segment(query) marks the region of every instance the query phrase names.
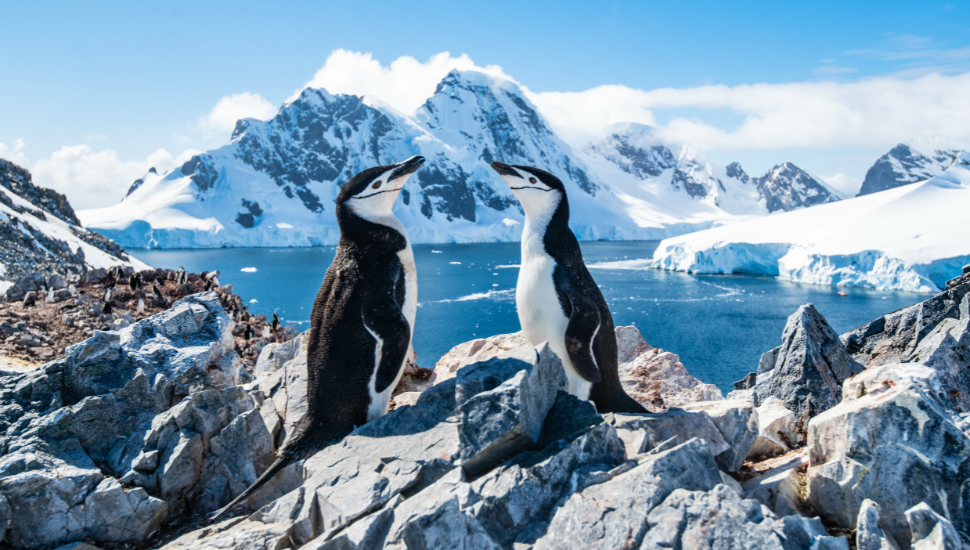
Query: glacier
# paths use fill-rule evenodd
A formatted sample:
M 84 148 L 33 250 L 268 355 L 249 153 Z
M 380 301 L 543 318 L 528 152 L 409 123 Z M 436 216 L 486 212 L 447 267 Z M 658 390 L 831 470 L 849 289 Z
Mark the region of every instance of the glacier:
M 787 281 L 839 286 L 936 293 L 970 261 L 970 215 L 970 152 L 958 152 L 948 169 L 929 179 L 854 198 L 774 215 L 663 240 L 651 259 L 601 263 L 592 268 L 661 269 L 710 274 L 748 274 L 771 275 Z
M 665 142 L 653 128 L 632 124 L 610 127 L 604 139 L 587 143 L 566 143 L 554 131 L 516 82 L 474 71 L 452 71 L 439 83 L 433 95 L 413 113 L 402 113 L 374 98 L 335 94 L 309 87 L 286 102 L 272 120 L 240 119 L 227 145 L 195 156 L 182 166 L 165 173 L 152 170 L 133 184 L 126 197 L 114 206 L 77 212 L 84 225 L 129 248 L 291 247 L 334 245 L 340 239 L 332 205 L 342 183 L 364 168 L 393 163 L 417 154 L 429 160 L 408 183 L 394 209 L 415 243 L 517 242 L 522 232 L 523 212 L 505 183 L 488 166 L 492 160 L 540 167 L 561 177 L 571 201 L 571 227 L 580 240 L 657 240 L 762 216 L 778 208 L 789 209 L 837 199 L 817 179 L 789 163 L 761 178 L 749 178 L 739 166 L 718 167 L 688 145 Z

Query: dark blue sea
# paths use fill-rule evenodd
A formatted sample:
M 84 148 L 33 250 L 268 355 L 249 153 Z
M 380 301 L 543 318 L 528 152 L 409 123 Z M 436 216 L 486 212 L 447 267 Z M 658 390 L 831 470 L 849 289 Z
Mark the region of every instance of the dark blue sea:
M 749 371 L 756 370 L 760 354 L 779 344 L 787 317 L 803 304 L 812 302 L 840 334 L 877 317 L 926 299 L 926 294 L 843 288 L 849 296 L 840 298 L 837 288 L 780 281 L 767 277 L 698 275 L 652 270 L 594 269 L 597 262 L 651 257 L 658 243 L 654 242 L 582 242 L 585 260 L 612 309 L 616 325 L 636 325 L 650 344 L 678 354 L 691 374 L 726 391 Z M 419 302 L 414 339 L 419 364 L 429 368 L 452 347 L 467 340 L 519 330 L 514 297 L 520 251 L 518 243 L 454 245 L 419 245 L 414 247 L 419 283 Z M 232 284 L 254 314 L 277 312 L 284 321 L 307 329 L 313 302 L 336 248 L 252 248 L 200 250 L 135 250 L 134 255 L 154 267 L 183 268 L 193 272 L 219 270 L 222 284 Z

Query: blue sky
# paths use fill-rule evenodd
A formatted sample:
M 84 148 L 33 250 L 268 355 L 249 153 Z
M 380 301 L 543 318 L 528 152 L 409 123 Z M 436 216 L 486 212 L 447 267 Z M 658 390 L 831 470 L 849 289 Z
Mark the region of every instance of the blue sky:
M 891 144 L 924 133 L 945 134 L 970 142 L 970 114 L 958 107 L 970 72 L 970 2 L 755 2 L 739 6 L 723 2 L 339 2 L 207 2 L 200 6 L 185 2 L 3 2 L 0 9 L 6 24 L 0 36 L 5 78 L 0 93 L 0 153 L 41 172 L 40 180 L 88 207 L 103 202 L 152 156 L 162 149 L 175 160 L 185 149 L 210 149 L 228 141 L 226 131 L 200 123 L 224 97 L 250 92 L 275 107 L 312 79 L 334 50 L 368 53 L 383 66 L 404 55 L 424 63 L 438 53 L 467 54 L 478 66 L 496 65 L 534 93 L 583 91 L 603 85 L 617 85 L 646 92 L 669 88 L 692 91 L 683 102 L 649 96 L 646 119 L 694 143 L 717 163 L 738 159 L 756 174 L 783 160 L 792 160 L 820 175 L 858 178 Z M 748 118 L 775 116 L 758 110 L 758 104 L 824 96 L 847 105 L 843 118 L 868 108 L 860 98 L 874 90 L 895 90 L 884 112 L 859 115 L 884 118 L 932 106 L 934 111 L 871 133 L 831 129 L 833 138 L 797 139 L 797 135 L 760 140 L 739 129 Z M 104 165 L 103 183 L 90 183 L 99 175 L 83 173 Z M 103 164 L 70 164 L 86 154 Z M 727 88 L 736 98 L 726 102 L 718 98 Z M 83 145 L 73 156 L 56 152 Z M 89 202 L 84 193 L 106 196 Z M 753 93 L 748 85 L 768 85 Z

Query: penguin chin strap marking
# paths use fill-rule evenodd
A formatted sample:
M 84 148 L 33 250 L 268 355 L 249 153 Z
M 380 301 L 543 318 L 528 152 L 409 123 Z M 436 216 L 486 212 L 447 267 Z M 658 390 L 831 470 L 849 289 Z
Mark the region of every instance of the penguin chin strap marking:
M 396 189 L 387 189 L 380 191 L 364 196 L 354 196 L 350 199 L 364 199 L 372 197 L 381 194 L 391 192 L 396 192 L 401 190 L 402 188 Z
M 524 186 L 522 187 L 510 187 L 510 189 L 514 190 L 533 189 L 548 192 L 553 190 L 552 188 L 548 188 L 544 189 L 539 187 Z

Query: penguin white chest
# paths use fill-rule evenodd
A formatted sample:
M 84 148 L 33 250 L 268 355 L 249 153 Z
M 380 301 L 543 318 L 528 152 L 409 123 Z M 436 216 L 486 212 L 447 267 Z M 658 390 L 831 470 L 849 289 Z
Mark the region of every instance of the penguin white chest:
M 368 387 L 370 398 L 367 415 L 367 421 L 369 422 L 384 415 L 387 411 L 392 392 L 397 387 L 404 370 L 404 366 L 411 351 L 411 341 L 413 337 L 417 303 L 417 280 L 412 248 L 409 242 L 406 247 L 397 254 L 403 269 L 405 296 L 402 312 L 406 319 L 410 328 L 411 335 L 409 339 L 408 351 L 395 379 L 383 392 L 376 392 L 376 381 L 378 366 L 381 360 L 383 341 L 374 333 L 375 342 L 374 365 Z
M 587 400 L 592 385 L 581 377 L 573 367 L 568 355 L 565 343 L 565 335 L 569 320 L 565 314 L 556 291 L 553 276 L 557 262 L 543 249 L 541 237 L 535 238 L 525 232 L 523 236 L 522 259 L 516 291 L 516 302 L 518 314 L 524 337 L 532 344 L 537 346 L 543 342 L 548 342 L 550 347 L 561 359 L 569 384 L 569 392 L 581 399 Z

